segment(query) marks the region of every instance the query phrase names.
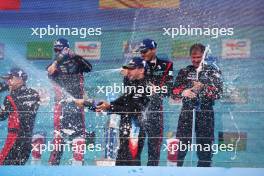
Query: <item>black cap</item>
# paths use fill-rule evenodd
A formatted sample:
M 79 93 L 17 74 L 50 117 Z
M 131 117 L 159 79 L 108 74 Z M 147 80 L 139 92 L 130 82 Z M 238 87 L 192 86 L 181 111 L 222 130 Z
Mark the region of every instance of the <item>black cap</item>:
M 143 68 L 145 68 L 146 64 L 146 62 L 140 57 L 134 57 L 129 61 L 130 62 L 122 67 L 122 68 L 127 69 Z
M 26 81 L 28 76 L 27 75 L 26 73 L 23 69 L 16 67 L 14 68 L 13 68 L 5 75 L 1 76 L 2 79 L 11 79 L 13 77 L 18 77 L 22 79 L 24 81 Z

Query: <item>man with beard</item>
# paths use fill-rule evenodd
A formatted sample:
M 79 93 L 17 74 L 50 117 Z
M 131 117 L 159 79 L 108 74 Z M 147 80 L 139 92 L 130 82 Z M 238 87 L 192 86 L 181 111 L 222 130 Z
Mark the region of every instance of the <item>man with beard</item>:
M 186 145 L 191 144 L 192 132 L 192 128 L 193 118 L 195 118 L 196 146 L 197 145 L 202 149 L 197 151 L 199 161 L 197 167 L 210 167 L 212 159 L 212 147 L 214 140 L 214 112 L 213 107 L 215 100 L 219 99 L 222 93 L 223 89 L 223 84 L 221 78 L 221 71 L 214 67 L 210 65 L 206 65 L 202 62 L 204 51 L 205 53 L 205 46 L 201 44 L 193 44 L 190 49 L 190 53 L 192 64 L 180 70 L 177 76 L 174 85 L 172 98 L 182 98 L 182 102 L 183 104 L 178 123 L 176 138 L 180 139 L 180 143 Z M 182 167 L 186 153 L 187 155 L 187 150 L 183 151 L 178 151 L 177 165 Z M 209 146 L 210 150 L 204 149 Z M 199 68 L 202 71 L 198 72 Z M 193 114 L 197 115 L 193 117 Z

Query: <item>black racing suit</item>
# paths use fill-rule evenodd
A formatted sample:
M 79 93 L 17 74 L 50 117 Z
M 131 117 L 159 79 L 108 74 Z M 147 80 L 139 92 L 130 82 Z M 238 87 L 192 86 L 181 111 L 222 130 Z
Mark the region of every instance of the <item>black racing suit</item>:
M 149 102 L 148 91 L 146 79 L 140 79 L 142 80 L 127 81 L 124 86 L 135 86 L 135 91 L 127 92 L 120 97 L 114 101 L 110 103 L 111 106 L 110 113 L 119 114 L 121 115 L 121 118 L 119 128 L 119 134 L 120 144 L 116 160 L 116 165 L 122 166 L 133 165 L 141 165 L 140 157 L 144 144 L 144 140 L 145 134 L 143 118 L 143 112 Z M 131 152 L 133 152 L 129 145 L 129 139 L 132 126 L 132 119 L 136 121 L 139 125 L 140 129 L 138 139 L 138 146 L 135 157 L 132 156 Z
M 48 75 L 54 84 L 55 96 L 54 119 L 54 144 L 61 144 L 65 143 L 64 138 L 67 137 L 71 140 L 75 138 L 85 138 L 85 121 L 83 108 L 77 107 L 74 102 L 71 101 L 72 98 L 78 99 L 82 99 L 84 94 L 84 78 L 83 73 L 92 71 L 92 65 L 86 60 L 80 56 L 76 55 L 57 64 L 57 70 L 52 75 Z M 64 152 L 60 149 L 53 151 L 50 156 L 49 163 L 53 165 L 57 165 L 60 163 L 60 159 L 63 153 Z
M 169 96 L 172 88 L 173 82 L 173 63 L 170 61 L 163 60 L 156 57 L 156 62 L 152 63 L 148 61 L 148 69 L 147 67 L 146 77 L 148 81 L 156 86 L 159 86 L 162 90 L 160 91 L 161 93 L 154 94 L 150 99 L 150 103 L 148 107 L 147 114 L 147 121 L 145 125 L 146 132 L 148 137 L 148 161 L 147 166 L 155 166 L 159 165 L 160 151 L 162 143 L 163 131 L 163 99 L 165 96 Z
M 193 88 L 193 81 L 197 81 L 196 70 L 194 66 L 190 65 L 185 68 L 180 70 L 176 78 L 173 91 L 173 98 L 182 98 L 182 102 L 183 104 L 178 123 L 176 138 L 180 139 L 182 144 L 188 144 L 188 141 L 191 145 L 192 132 L 192 128 L 193 112 L 194 108 L 196 112 L 195 128 L 196 136 L 196 144 L 202 146 L 203 148 L 207 146 L 211 147 L 214 141 L 214 114 L 213 107 L 215 99 L 219 99 L 222 93 L 222 89 L 221 72 L 213 67 L 211 66 L 204 66 L 203 71 L 200 72 L 198 77 L 200 82 L 206 85 L 198 93 L 198 97 L 191 99 L 186 97 L 182 97 L 182 92 L 186 89 Z M 197 166 L 202 167 L 208 167 L 211 165 L 212 157 L 212 150 L 207 150 L 205 149 L 201 151 L 198 149 L 197 153 L 199 161 Z M 187 150 L 183 151 L 179 151 L 177 165 L 182 167 Z
M 25 86 L 23 86 L 15 90 L 11 91 L 10 95 L 6 96 L 5 98 L 3 107 L 1 108 L 0 117 L 1 121 L 8 119 L 8 133 L 6 141 L 4 146 L 0 154 L 0 165 L 24 165 L 27 161 L 30 155 L 32 146 L 31 145 L 31 140 L 37 111 L 39 107 L 39 100 L 40 102 L 39 94 L 34 90 Z

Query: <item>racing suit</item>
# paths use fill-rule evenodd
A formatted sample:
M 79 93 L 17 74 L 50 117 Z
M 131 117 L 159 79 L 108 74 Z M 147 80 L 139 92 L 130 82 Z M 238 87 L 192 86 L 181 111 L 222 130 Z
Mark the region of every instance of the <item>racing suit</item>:
M 31 142 L 34 125 L 37 112 L 39 105 L 40 98 L 38 93 L 34 90 L 25 86 L 21 86 L 21 87 L 15 90 L 11 91 L 10 95 L 5 97 L 3 106 L 0 113 L 0 120 L 2 121 L 8 119 L 8 131 L 7 138 L 5 142 L 4 146 L 0 153 L 0 165 L 24 165 L 27 161 L 30 155 L 32 146 L 31 147 Z
M 162 89 L 165 87 L 166 91 L 162 93 L 153 94 L 150 98 L 150 102 L 147 111 L 147 121 L 145 127 L 146 133 L 148 137 L 148 161 L 147 166 L 157 166 L 159 163 L 160 155 L 160 151 L 162 143 L 163 131 L 163 99 L 165 96 L 169 96 L 173 83 L 173 62 L 164 60 L 157 58 L 153 61 L 147 62 L 148 66 L 146 74 L 146 78 L 148 81 L 156 86 L 158 86 Z
M 203 149 L 201 150 L 198 149 L 197 153 L 199 161 L 197 167 L 208 167 L 211 165 L 212 157 L 212 145 L 214 141 L 214 112 L 213 107 L 215 99 L 219 99 L 222 93 L 222 89 L 223 84 L 221 80 L 221 71 L 209 65 L 205 65 L 203 69 L 199 74 L 197 79 L 196 70 L 194 66 L 190 65 L 185 68 L 180 70 L 174 84 L 173 95 L 174 98 L 182 98 L 182 103 L 183 103 L 178 123 L 176 138 L 180 139 L 181 143 L 187 145 L 188 143 L 191 144 L 192 132 L 192 128 L 193 112 L 194 108 L 196 112 L 195 122 L 196 142 L 197 146 L 201 145 Z M 182 97 L 182 92 L 186 89 L 193 88 L 193 81 L 198 81 L 204 84 L 204 87 L 198 92 L 196 97 L 192 99 L 186 97 Z M 178 151 L 178 158 L 177 165 L 182 167 L 186 153 L 187 155 L 187 150 L 183 151 Z M 210 146 L 210 150 L 205 150 L 205 146 Z
M 71 101 L 72 98 L 78 99 L 82 99 L 84 94 L 84 80 L 83 73 L 92 71 L 92 65 L 88 61 L 77 55 L 75 55 L 71 58 L 69 58 L 57 64 L 57 69 L 52 75 L 48 75 L 54 84 L 55 96 L 54 119 L 54 138 L 53 143 L 58 146 L 53 151 L 50 156 L 49 163 L 52 165 L 59 165 L 60 161 L 63 151 L 59 146 L 65 143 L 65 138 L 68 138 L 71 142 L 71 140 L 80 139 L 80 142 L 76 142 L 79 144 L 84 143 L 85 135 L 85 123 L 84 112 L 83 108 L 77 107 L 74 102 Z M 83 154 L 74 154 L 74 159 L 78 161 L 83 161 Z
M 142 78 L 144 79 L 130 81 L 126 80 L 125 86 L 134 86 L 136 87 L 135 91 L 127 92 L 123 95 L 114 101 L 110 103 L 111 106 L 110 113 L 119 114 L 121 115 L 121 118 L 119 128 L 119 134 L 120 144 L 116 160 L 116 165 L 141 165 L 140 157 L 144 144 L 145 131 L 144 129 L 143 112 L 149 102 L 149 98 L 147 95 L 147 89 L 146 85 L 147 85 L 146 79 Z M 131 148 L 129 140 L 130 135 L 132 128 L 132 120 L 136 121 L 139 127 L 138 142 L 138 147 L 135 149 Z M 135 153 L 135 155 L 132 154 Z

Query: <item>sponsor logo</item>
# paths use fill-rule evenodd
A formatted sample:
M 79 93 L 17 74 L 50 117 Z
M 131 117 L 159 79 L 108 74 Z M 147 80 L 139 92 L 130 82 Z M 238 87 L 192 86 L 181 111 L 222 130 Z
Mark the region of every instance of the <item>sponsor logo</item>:
M 81 56 L 86 59 L 100 59 L 101 55 L 101 42 L 95 41 L 88 41 L 90 42 L 86 41 L 88 42 L 76 42 L 75 45 L 75 50 L 76 54 L 77 54 Z

